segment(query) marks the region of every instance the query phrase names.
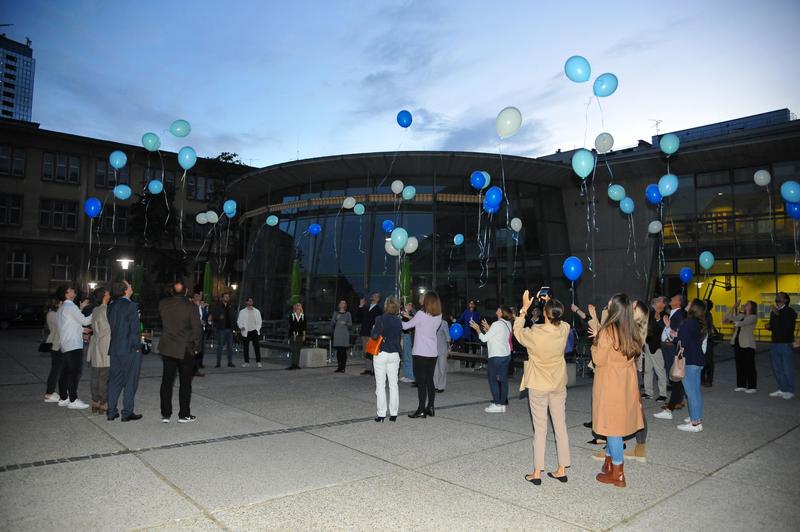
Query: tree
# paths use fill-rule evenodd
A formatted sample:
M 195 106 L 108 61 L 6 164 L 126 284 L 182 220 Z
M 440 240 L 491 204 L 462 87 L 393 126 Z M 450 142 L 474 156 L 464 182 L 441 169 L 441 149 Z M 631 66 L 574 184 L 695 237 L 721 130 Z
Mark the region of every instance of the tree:
M 291 282 L 291 301 L 292 305 L 301 302 L 301 295 L 302 285 L 301 278 L 300 261 L 296 258 L 293 263 L 292 269 Z
M 232 152 L 223 152 L 213 159 L 221 162 L 240 165 L 244 164 L 239 157 L 238 153 Z
M 411 301 L 412 294 L 411 289 L 412 279 L 410 265 L 410 261 L 408 257 L 404 257 L 401 264 L 401 269 L 399 281 L 399 288 L 401 300 L 405 304 Z

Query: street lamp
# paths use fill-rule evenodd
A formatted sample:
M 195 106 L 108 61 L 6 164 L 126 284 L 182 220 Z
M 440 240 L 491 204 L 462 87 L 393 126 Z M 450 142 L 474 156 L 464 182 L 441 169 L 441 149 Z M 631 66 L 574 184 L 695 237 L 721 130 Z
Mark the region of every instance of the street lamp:
M 426 293 L 426 289 L 424 287 L 420 287 L 419 290 L 419 294 L 422 295 Z
M 94 290 L 97 286 L 98 283 L 96 282 L 90 282 L 89 281 L 88 286 L 90 290 Z
M 130 264 L 134 263 L 134 259 L 123 258 L 121 259 L 117 259 L 116 261 L 120 263 L 123 270 L 128 270 L 130 265 Z
M 236 283 L 232 284 L 231 283 L 231 287 L 233 291 L 236 291 L 238 288 L 238 284 L 234 284 Z

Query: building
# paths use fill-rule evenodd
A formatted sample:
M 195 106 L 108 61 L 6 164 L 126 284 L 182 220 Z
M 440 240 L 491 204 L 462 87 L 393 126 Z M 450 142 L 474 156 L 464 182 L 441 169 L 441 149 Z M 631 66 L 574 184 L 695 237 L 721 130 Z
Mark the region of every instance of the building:
M 30 40 L 23 44 L 10 39 L 3 34 L 0 38 L 0 87 L 2 91 L 2 96 L 0 108 L 0 117 L 4 118 L 30 122 L 32 118 L 32 110 L 35 64 Z

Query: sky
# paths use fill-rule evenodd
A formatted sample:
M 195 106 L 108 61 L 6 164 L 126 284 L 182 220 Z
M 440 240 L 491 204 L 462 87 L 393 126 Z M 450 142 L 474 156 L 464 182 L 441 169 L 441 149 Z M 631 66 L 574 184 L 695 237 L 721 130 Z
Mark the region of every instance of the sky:
M 245 163 L 262 166 L 303 158 L 350 153 L 407 150 L 460 150 L 538 156 L 590 144 L 601 130 L 613 134 L 618 149 L 654 135 L 653 119 L 659 119 L 662 133 L 783 108 L 800 113 L 800 4 L 797 0 L 632 2 L 624 1 L 360 1 L 151 1 L 124 2 L 92 1 L 0 0 L 2 31 L 14 40 L 32 39 L 36 66 L 33 118 L 43 128 L 133 144 L 148 130 L 160 134 L 163 149 L 176 150 L 188 143 L 202 156 L 212 157 L 223 151 L 237 152 Z M 616 74 L 620 81 L 616 94 L 593 102 L 591 83 L 574 84 L 563 75 L 564 61 L 571 55 L 584 55 L 592 65 L 592 79 L 604 71 Z M 494 119 L 505 106 L 517 106 L 523 114 L 522 130 L 499 146 Z M 184 140 L 169 136 L 168 125 L 178 117 L 192 123 L 192 134 Z M 394 120 L 401 108 L 411 111 L 415 122 L 405 131 Z

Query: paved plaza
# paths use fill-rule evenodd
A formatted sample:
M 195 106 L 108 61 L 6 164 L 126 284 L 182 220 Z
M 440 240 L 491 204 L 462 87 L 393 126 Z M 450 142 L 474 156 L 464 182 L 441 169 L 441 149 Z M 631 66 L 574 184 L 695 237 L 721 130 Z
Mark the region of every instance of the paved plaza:
M 331 367 L 287 372 L 282 361 L 271 359 L 263 368 L 207 369 L 207 377 L 195 379 L 191 412 L 199 418 L 193 424 L 161 423 L 158 411 L 161 362 L 156 355 L 145 355 L 136 408 L 145 417 L 136 423 L 106 422 L 105 417 L 41 402 L 50 358 L 36 352 L 37 332 L 2 331 L 0 343 L 0 530 L 265 530 L 704 530 L 800 530 L 800 402 L 767 397 L 775 389 L 765 345 L 757 355 L 760 389 L 754 396 L 733 392 L 734 365 L 726 349 L 720 350 L 715 387 L 705 389 L 705 431 L 695 435 L 676 430 L 685 409 L 671 422 L 652 419 L 656 404 L 647 402 L 650 425 L 647 463 L 626 462 L 627 489 L 618 489 L 593 480 L 601 464 L 591 458 L 590 432 L 581 425 L 590 418 L 591 381 L 583 380 L 568 390 L 567 415 L 573 462 L 566 485 L 545 477 L 538 488 L 522 479 L 532 468 L 531 425 L 527 401 L 514 398 L 506 414 L 484 414 L 489 396 L 485 373 L 466 370 L 450 373 L 446 392 L 437 396 L 436 418 L 375 423 L 373 378 L 358 375 L 362 367 L 352 365 L 345 375 L 334 374 Z M 416 389 L 400 384 L 402 412 L 416 407 Z M 89 400 L 89 370 L 85 369 L 80 394 Z M 550 439 L 547 466 L 555 469 L 555 447 Z M 519 371 L 510 388 L 515 391 L 519 382 Z

